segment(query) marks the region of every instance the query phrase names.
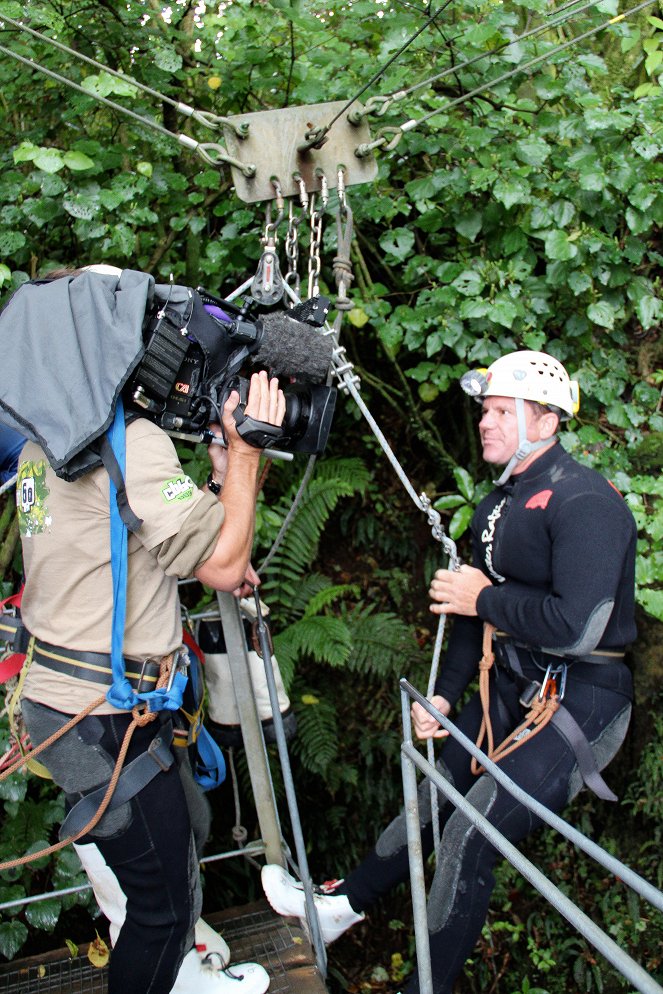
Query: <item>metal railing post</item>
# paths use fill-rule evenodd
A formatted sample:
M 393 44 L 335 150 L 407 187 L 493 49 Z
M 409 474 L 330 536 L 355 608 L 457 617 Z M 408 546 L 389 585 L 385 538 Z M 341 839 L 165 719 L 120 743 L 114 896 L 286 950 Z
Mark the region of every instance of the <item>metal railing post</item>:
M 433 988 L 427 917 L 427 905 L 417 787 L 415 767 L 405 751 L 405 746 L 413 747 L 411 729 L 409 696 L 406 690 L 401 686 L 401 697 L 403 732 L 403 742 L 401 754 L 401 760 L 404 796 L 413 917 L 417 955 L 417 966 L 421 994 L 432 994 Z
M 285 866 L 281 832 L 266 750 L 250 676 L 247 648 L 238 600 L 231 594 L 217 591 L 220 616 L 244 744 L 248 760 L 248 766 L 260 830 L 265 847 L 265 856 L 268 863 L 275 863 Z

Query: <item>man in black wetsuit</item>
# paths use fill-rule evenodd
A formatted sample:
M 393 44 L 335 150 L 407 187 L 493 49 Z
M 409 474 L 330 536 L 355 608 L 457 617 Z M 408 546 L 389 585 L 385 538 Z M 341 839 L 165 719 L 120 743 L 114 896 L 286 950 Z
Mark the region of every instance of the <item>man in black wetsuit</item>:
M 553 700 L 556 709 L 550 723 L 499 760 L 503 771 L 548 809 L 559 813 L 585 783 L 603 798 L 616 800 L 598 772 L 612 759 L 624 739 L 631 714 L 632 680 L 624 659 L 624 647 L 635 639 L 634 596 L 636 529 L 633 517 L 617 490 L 596 472 L 578 464 L 558 443 L 558 423 L 577 411 L 577 387 L 557 360 L 545 353 L 521 351 L 497 359 L 486 372 L 465 374 L 460 384 L 484 406 L 479 429 L 485 461 L 505 467 L 492 492 L 479 504 L 472 521 L 473 564 L 454 572 L 438 569 L 430 587 L 431 612 L 456 616 L 432 702 L 447 716 L 477 673 L 486 622 L 496 661 L 489 673 L 490 719 L 496 746 L 522 724 L 533 700 Z M 493 868 L 499 854 L 468 819 L 440 796 L 441 845 L 427 906 L 434 994 L 448 994 L 481 933 L 494 883 Z M 342 881 L 333 881 L 315 898 L 324 939 L 331 942 L 364 916 L 364 910 L 396 884 L 409 879 L 405 821 L 402 813 L 382 834 L 372 852 Z M 474 806 L 514 844 L 528 836 L 542 822 L 486 774 L 474 775 L 469 756 L 454 739 L 447 740 L 437 767 Z M 279 867 L 263 868 L 263 888 L 274 909 L 283 914 L 304 915 L 302 887 Z M 456 717 L 457 727 L 476 740 L 483 716 L 479 694 L 475 694 Z M 448 733 L 416 702 L 411 711 L 418 738 L 443 738 Z M 428 784 L 419 789 L 424 857 L 432 851 L 433 839 Z M 419 987 L 416 973 L 405 990 L 417 994 Z

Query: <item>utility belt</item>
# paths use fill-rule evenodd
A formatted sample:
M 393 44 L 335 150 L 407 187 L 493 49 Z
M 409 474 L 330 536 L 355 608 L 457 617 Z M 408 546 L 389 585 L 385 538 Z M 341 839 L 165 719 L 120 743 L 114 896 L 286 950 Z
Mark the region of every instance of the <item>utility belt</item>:
M 113 681 L 111 658 L 110 654 L 76 650 L 54 646 L 36 638 L 33 650 L 32 660 L 53 671 L 105 686 L 111 685 Z M 125 674 L 135 693 L 145 693 L 155 690 L 161 671 L 162 663 L 172 660 L 174 670 L 176 667 L 176 653 L 172 653 L 158 659 L 148 658 L 141 662 L 124 657 Z
M 579 657 L 558 656 L 551 652 L 546 652 L 514 639 L 505 632 L 495 631 L 492 639 L 497 649 L 495 659 L 499 669 L 506 671 L 514 680 L 521 690 L 520 703 L 523 707 L 529 708 L 537 695 L 541 698 L 556 695 L 561 703 L 565 696 L 568 668 L 578 663 L 587 663 L 595 665 L 608 665 L 623 661 L 625 657 L 625 650 L 596 650 Z M 528 652 L 533 663 L 544 674 L 541 681 L 531 680 L 523 673 L 517 649 Z M 545 662 L 541 663 L 535 658 L 539 654 L 545 658 Z
M 546 661 L 540 664 L 534 656 L 541 650 L 517 641 L 486 623 L 484 627 L 483 657 L 480 664 L 480 686 L 484 716 L 478 746 L 488 731 L 489 756 L 496 761 L 520 745 L 550 722 L 573 750 L 581 777 L 586 786 L 602 799 L 616 801 L 616 796 L 601 777 L 591 745 L 575 719 L 562 703 L 565 696 L 568 666 L 576 662 L 603 665 L 622 661 L 625 654 L 622 650 L 596 651 L 581 657 L 561 657 L 547 652 L 542 654 Z M 519 703 L 528 713 L 521 724 L 498 748 L 493 748 L 490 728 L 488 674 L 493 662 L 509 674 L 520 691 Z M 530 679 L 523 671 L 517 649 L 526 650 L 543 675 L 540 681 Z M 497 705 L 503 719 L 510 722 L 505 703 L 501 699 L 498 683 L 494 688 L 497 695 Z M 476 774 L 480 769 L 473 759 L 473 770 Z
M 110 654 L 70 649 L 50 644 L 35 638 L 32 651 L 32 660 L 53 671 L 108 687 L 114 682 Z M 137 693 L 147 693 L 156 689 L 163 662 L 170 662 L 173 676 L 181 662 L 179 649 L 161 658 L 150 657 L 142 661 L 124 658 L 125 674 L 133 690 Z M 0 613 L 0 642 L 5 642 L 14 653 L 24 654 L 28 651 L 31 635 L 19 615 Z

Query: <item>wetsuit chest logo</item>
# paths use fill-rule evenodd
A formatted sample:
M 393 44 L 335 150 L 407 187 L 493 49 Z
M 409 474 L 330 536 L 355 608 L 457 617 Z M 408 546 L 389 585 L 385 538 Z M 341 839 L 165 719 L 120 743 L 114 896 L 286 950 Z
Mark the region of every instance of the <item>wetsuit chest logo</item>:
M 553 493 L 551 489 L 547 489 L 539 492 L 528 499 L 525 505 L 525 509 L 540 509 L 545 510 Z
M 507 501 L 506 495 L 495 507 L 490 513 L 487 518 L 487 527 L 481 532 L 481 541 L 484 543 L 485 549 L 484 559 L 489 573 L 499 582 L 504 582 L 505 578 L 496 571 L 493 566 L 493 554 L 495 533 L 497 524 L 501 516 Z

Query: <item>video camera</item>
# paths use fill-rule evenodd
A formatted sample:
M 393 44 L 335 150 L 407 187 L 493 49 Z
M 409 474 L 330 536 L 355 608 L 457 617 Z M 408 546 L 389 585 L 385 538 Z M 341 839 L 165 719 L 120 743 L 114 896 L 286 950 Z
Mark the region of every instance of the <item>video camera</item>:
M 196 441 L 212 441 L 208 426 L 213 421 L 220 422 L 224 403 L 234 388 L 240 393 L 240 403 L 234 414 L 238 432 L 246 442 L 260 448 L 314 454 L 321 453 L 326 445 L 336 402 L 336 390 L 325 384 L 332 364 L 333 339 L 319 332 L 329 311 L 329 299 L 319 296 L 296 305 L 291 310 L 265 312 L 251 299 L 241 307 L 199 288 L 176 287 L 177 295 L 166 285 L 156 285 L 153 307 L 146 314 L 143 335 L 146 350 L 125 390 L 126 402 L 172 435 Z M 241 374 L 249 364 L 280 378 L 286 401 L 285 419 L 280 428 L 255 421 L 245 415 L 249 381 Z

